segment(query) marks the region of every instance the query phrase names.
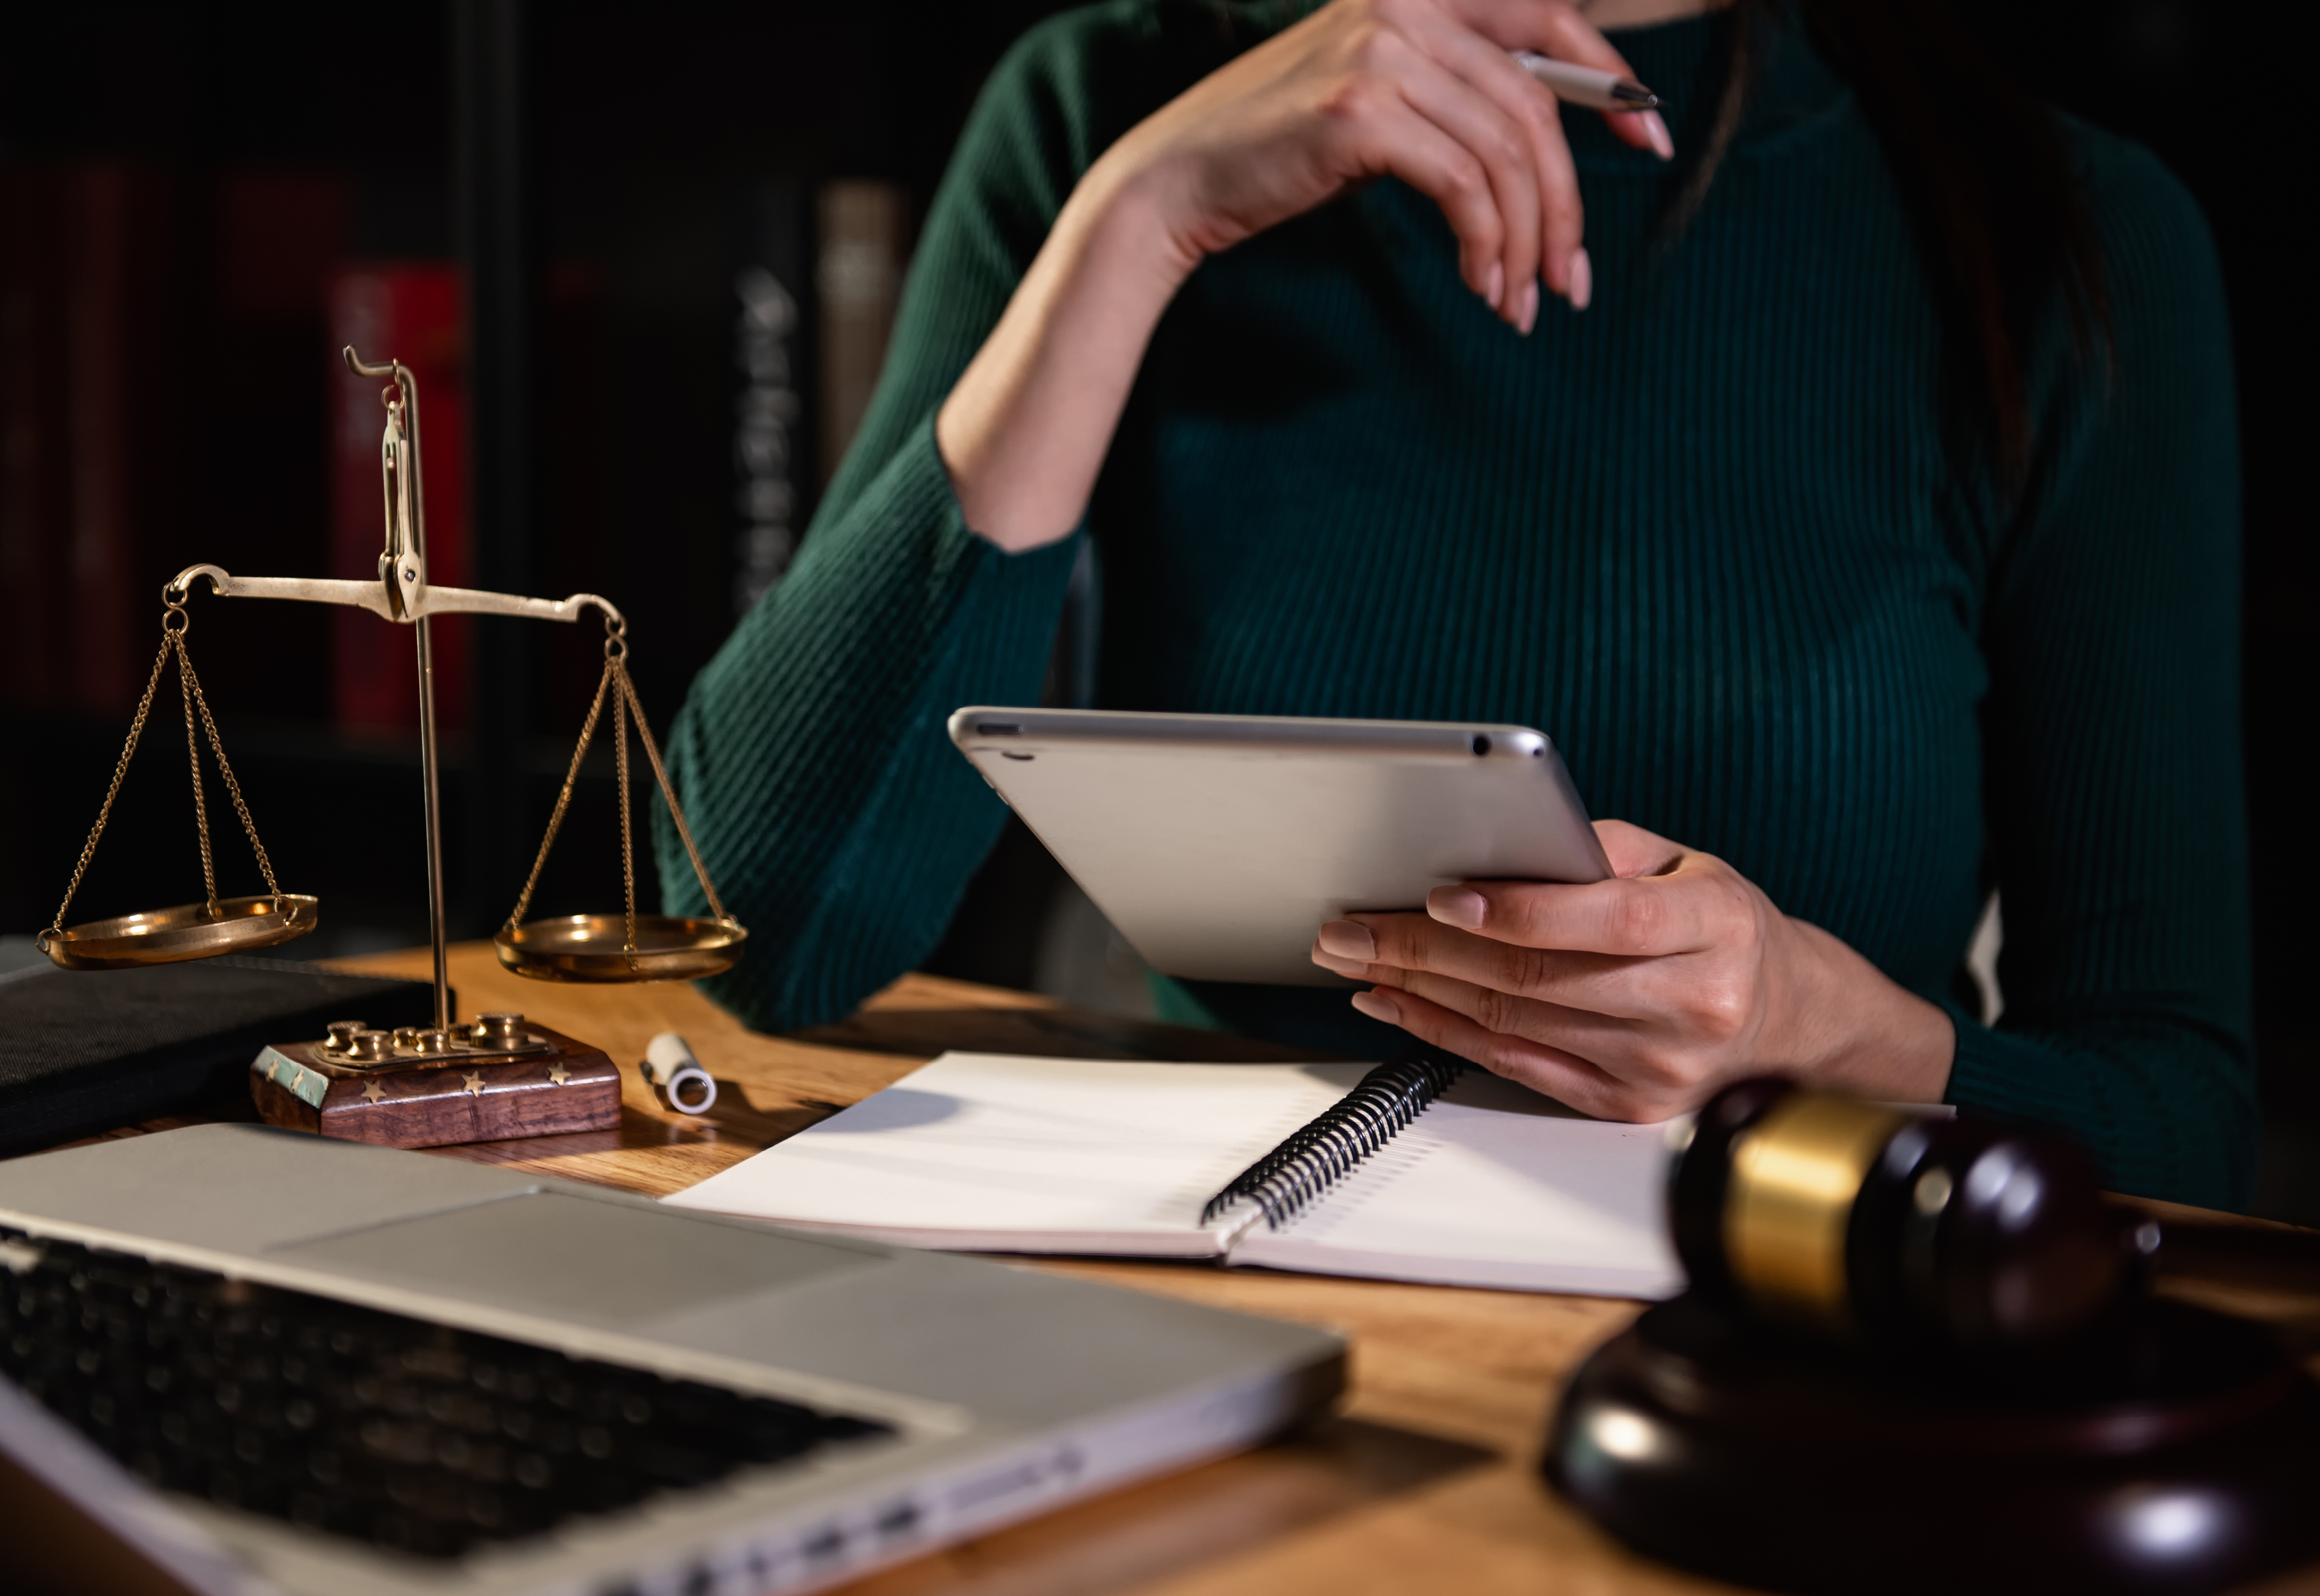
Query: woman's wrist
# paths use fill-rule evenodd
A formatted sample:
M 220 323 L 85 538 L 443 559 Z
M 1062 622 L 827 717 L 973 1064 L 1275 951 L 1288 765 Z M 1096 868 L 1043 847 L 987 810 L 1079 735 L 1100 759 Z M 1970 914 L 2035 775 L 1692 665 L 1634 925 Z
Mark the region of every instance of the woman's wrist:
M 1081 520 L 1154 329 L 1200 257 L 1186 249 L 1165 207 L 1165 176 L 1107 155 L 1075 186 L 1009 305 L 937 416 L 937 441 L 970 528 L 1010 552 L 1024 552 L 1066 537 Z
M 1842 939 L 1808 922 L 1790 921 L 1794 933 L 1802 939 L 1816 974 L 1790 995 L 1798 1009 L 1791 1038 L 1795 1063 L 1812 1084 L 1872 1098 L 1896 1102 L 1940 1102 L 1946 1089 L 1956 1050 L 1955 1027 L 1945 1011 L 1892 981 Z
M 1180 161 L 1145 150 L 1134 131 L 1098 159 L 1075 186 L 1056 222 L 1059 231 L 1070 224 L 1085 236 L 1085 255 L 1132 271 L 1133 279 L 1119 286 L 1146 301 L 1155 321 L 1210 251 L 1193 240 L 1197 230 L 1187 223 L 1190 183 Z

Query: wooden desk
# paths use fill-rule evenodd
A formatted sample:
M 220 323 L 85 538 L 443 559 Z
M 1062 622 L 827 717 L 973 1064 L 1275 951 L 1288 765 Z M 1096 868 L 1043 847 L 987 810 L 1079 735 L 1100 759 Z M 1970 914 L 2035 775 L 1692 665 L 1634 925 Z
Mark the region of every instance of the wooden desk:
M 1306 1436 L 1094 1500 L 872 1576 L 847 1588 L 855 1596 L 1046 1596 L 1086 1591 L 1156 1596 L 1356 1596 L 1363 1592 L 1644 1593 L 1728 1590 L 1638 1559 L 1599 1534 L 1540 1484 L 1533 1470 L 1563 1375 L 1639 1310 L 1633 1302 L 1275 1274 L 1186 1265 L 1045 1261 L 1020 1265 L 1344 1331 L 1353 1342 L 1351 1389 L 1340 1414 Z M 843 1024 L 786 1039 L 752 1033 L 686 986 L 578 987 L 525 982 L 501 970 L 485 944 L 455 948 L 451 969 L 463 1012 L 514 1009 L 607 1049 L 624 1067 L 624 1120 L 616 1131 L 439 1149 L 440 1156 L 489 1162 L 657 1195 L 689 1185 L 892 1082 L 945 1047 L 1092 1056 L 1254 1058 L 1296 1056 L 1230 1038 L 1066 1011 L 1037 997 L 923 976 L 906 977 Z M 633 1069 L 654 1032 L 682 1031 L 720 1084 L 720 1105 L 706 1120 L 662 1111 Z M 344 961 L 347 969 L 427 977 L 426 954 L 419 950 Z M 2242 1300 L 2273 1316 L 2320 1329 L 2320 1302 Z M 2318 1571 L 2265 1587 L 2268 1592 L 2320 1592 Z

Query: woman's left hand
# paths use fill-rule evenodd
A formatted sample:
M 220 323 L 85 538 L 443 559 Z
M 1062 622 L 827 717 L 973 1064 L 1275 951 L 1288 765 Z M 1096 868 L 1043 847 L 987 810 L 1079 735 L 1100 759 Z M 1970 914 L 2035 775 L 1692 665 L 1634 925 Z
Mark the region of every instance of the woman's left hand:
M 1600 1118 L 1657 1121 L 1694 1108 L 1726 1082 L 1761 1072 L 1888 1101 L 1938 1101 L 1947 1083 L 1955 1046 L 1953 1024 L 1941 1009 L 1899 986 L 1833 934 L 1782 914 L 1763 893 L 1726 863 L 1619 821 L 1596 824 L 1615 875 L 1590 884 L 1476 881 L 1434 890 L 1425 913 L 1360 913 L 1322 927 L 1312 957 L 1320 966 L 1376 985 L 1351 1000 L 1359 1011 Z

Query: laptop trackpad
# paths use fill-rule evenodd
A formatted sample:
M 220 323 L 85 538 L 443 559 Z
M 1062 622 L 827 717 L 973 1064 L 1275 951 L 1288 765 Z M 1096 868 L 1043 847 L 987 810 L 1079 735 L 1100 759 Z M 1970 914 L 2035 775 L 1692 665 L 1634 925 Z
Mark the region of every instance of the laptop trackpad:
M 562 1193 L 535 1192 L 274 1248 L 272 1256 L 331 1272 L 442 1292 L 469 1301 L 598 1323 L 631 1324 L 885 1260 L 877 1253 L 793 1238 L 666 1210 L 648 1210 Z

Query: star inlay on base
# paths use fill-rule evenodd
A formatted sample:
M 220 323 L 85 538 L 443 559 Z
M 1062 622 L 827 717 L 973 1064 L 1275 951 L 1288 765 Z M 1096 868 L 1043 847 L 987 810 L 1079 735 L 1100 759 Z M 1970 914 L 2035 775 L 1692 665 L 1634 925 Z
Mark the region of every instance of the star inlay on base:
M 376 1079 L 366 1083 L 362 1095 L 367 1102 L 376 1104 L 384 1100 L 385 1095 L 379 1083 Z
M 569 1079 L 569 1071 L 562 1062 L 558 1061 L 550 1066 L 548 1072 L 548 1078 L 551 1083 L 559 1086 L 566 1084 Z
M 479 1098 L 484 1093 L 484 1084 L 480 1071 L 470 1071 L 464 1074 L 464 1091 L 466 1094 Z

